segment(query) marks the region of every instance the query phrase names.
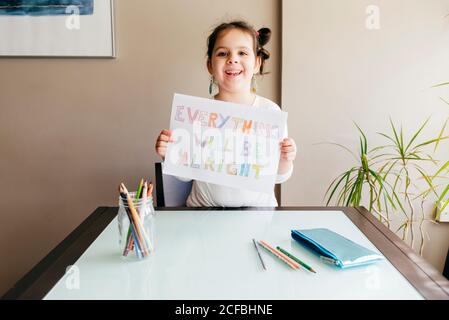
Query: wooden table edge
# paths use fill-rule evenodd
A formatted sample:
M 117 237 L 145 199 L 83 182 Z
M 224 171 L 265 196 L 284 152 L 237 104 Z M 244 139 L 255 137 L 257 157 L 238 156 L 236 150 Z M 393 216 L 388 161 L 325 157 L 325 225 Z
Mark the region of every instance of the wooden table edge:
M 424 297 L 431 299 L 449 299 L 449 281 L 433 266 L 417 253 L 392 231 L 382 223 L 364 207 L 353 208 L 365 218 L 395 246 L 408 260 L 418 268 L 419 268 L 424 276 L 423 278 L 424 282 L 423 283 L 415 281 L 400 264 L 392 263 L 422 295 L 425 292 Z
M 107 214 L 109 207 L 99 207 L 90 214 L 87 218 L 48 254 L 39 262 L 10 289 L 2 296 L 2 300 L 34 300 L 43 299 L 45 296 L 64 275 L 67 267 L 73 264 L 95 240 L 113 219 L 116 215 Z

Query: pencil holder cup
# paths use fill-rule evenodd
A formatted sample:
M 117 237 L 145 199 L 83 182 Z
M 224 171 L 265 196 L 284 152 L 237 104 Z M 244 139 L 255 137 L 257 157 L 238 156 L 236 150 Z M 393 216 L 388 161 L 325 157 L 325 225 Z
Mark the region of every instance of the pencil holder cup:
M 136 199 L 136 192 L 131 192 L 128 198 L 119 197 L 118 225 L 119 231 L 119 244 L 122 257 L 126 260 L 142 260 L 147 258 L 152 255 L 155 249 L 154 244 L 154 227 L 155 213 L 153 205 L 152 197 Z

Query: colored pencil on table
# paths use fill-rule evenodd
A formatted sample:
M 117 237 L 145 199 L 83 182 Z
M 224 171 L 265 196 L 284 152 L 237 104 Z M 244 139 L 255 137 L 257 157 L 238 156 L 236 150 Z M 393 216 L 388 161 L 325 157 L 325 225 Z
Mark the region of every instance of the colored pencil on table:
M 269 252 L 288 265 L 293 269 L 299 269 L 300 267 L 298 264 L 283 254 L 278 251 L 277 251 L 267 243 L 261 240 L 259 242 L 262 246 L 264 248 Z
M 265 271 L 266 270 L 267 270 L 266 266 L 264 262 L 264 260 L 263 260 L 258 247 L 256 242 L 254 238 L 253 237 L 253 242 L 257 252 L 262 265 Z
M 305 268 L 306 269 L 311 272 L 316 273 L 316 271 L 311 267 L 296 257 L 294 256 L 290 253 L 278 246 L 275 248 L 284 254 L 288 257 L 295 261 Z

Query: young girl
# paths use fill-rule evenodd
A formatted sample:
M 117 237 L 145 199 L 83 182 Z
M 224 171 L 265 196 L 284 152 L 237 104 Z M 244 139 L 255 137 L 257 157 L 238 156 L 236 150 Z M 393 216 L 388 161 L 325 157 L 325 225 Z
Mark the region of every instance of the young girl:
M 245 22 L 241 21 L 228 22 L 218 26 L 208 38 L 207 67 L 211 77 L 209 91 L 211 95 L 213 83 L 218 86 L 218 92 L 213 99 L 242 104 L 256 108 L 275 110 L 280 110 L 279 106 L 270 100 L 255 94 L 254 81 L 255 74 L 263 74 L 265 60 L 269 59 L 269 52 L 262 47 L 269 41 L 271 33 L 270 29 L 264 27 L 258 31 Z M 278 206 L 274 193 L 269 194 L 240 189 L 194 180 L 191 192 L 185 204 L 189 207 L 239 207 L 256 206 L 260 207 L 267 206 L 271 207 Z M 296 145 L 293 139 L 287 137 L 287 128 L 285 128 L 285 137 L 280 144 L 281 153 L 276 183 L 281 183 L 285 181 L 291 176 L 293 169 L 293 162 L 296 156 Z M 171 130 L 162 130 L 157 140 L 155 148 L 158 155 L 164 160 L 167 146 L 171 139 Z M 189 181 L 183 178 L 178 178 L 184 181 Z

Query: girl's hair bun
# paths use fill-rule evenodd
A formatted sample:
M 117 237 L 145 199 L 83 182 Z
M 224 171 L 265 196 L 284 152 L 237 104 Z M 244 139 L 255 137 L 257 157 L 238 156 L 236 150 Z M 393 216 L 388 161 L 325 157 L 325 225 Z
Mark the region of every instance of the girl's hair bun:
M 261 47 L 262 47 L 267 44 L 270 40 L 271 36 L 271 30 L 268 28 L 262 28 L 258 30 L 258 42 Z

